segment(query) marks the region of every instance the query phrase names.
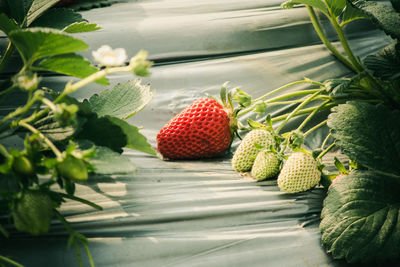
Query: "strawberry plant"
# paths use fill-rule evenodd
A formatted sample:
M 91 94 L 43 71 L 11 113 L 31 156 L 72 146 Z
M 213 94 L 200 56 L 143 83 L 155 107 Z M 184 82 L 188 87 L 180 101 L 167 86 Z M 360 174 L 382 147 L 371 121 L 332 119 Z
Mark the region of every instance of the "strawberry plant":
M 387 4 L 375 1 L 323 0 L 290 0 L 282 4 L 282 8 L 292 8 L 298 5 L 304 6 L 308 11 L 313 27 L 323 43 L 336 58 L 354 73 L 353 77 L 337 77 L 321 82 L 306 79 L 293 82 L 271 91 L 255 99 L 243 91 L 233 100 L 245 103 L 237 113 L 237 117 L 249 113 L 267 116 L 263 123 L 275 138 L 275 148 L 266 151 L 283 154 L 283 167 L 277 171 L 277 184 L 282 191 L 289 193 L 296 193 L 308 190 L 320 184 L 327 188 L 327 193 L 322 210 L 320 228 L 322 235 L 322 244 L 335 259 L 343 259 L 349 262 L 368 262 L 400 259 L 398 216 L 400 201 L 398 195 L 400 176 L 398 165 L 393 162 L 400 162 L 400 123 L 399 119 L 400 99 L 400 3 L 396 0 L 392 0 Z M 393 42 L 380 51 L 361 59 L 354 54 L 343 29 L 350 23 L 361 19 L 368 19 L 392 38 Z M 334 148 L 339 149 L 349 157 L 350 163 L 348 170 L 336 158 L 335 165 L 340 173 L 330 174 L 321 163 L 324 156 Z M 256 157 L 265 158 L 266 149 L 257 149 L 257 145 L 250 145 L 245 151 L 251 154 L 248 165 L 244 171 L 250 171 L 257 180 L 260 166 L 268 163 L 267 158 L 262 162 L 251 163 Z M 326 126 L 330 129 L 320 147 L 313 147 L 311 151 L 307 151 L 303 143 L 313 131 Z M 325 18 L 336 33 L 340 43 L 333 45 L 327 37 L 321 24 L 321 17 Z M 287 114 L 272 117 L 269 113 L 269 107 L 277 105 L 292 107 Z M 299 84 L 309 84 L 310 88 L 296 92 L 281 93 L 284 89 Z M 329 115 L 316 124 L 312 118 L 323 111 Z M 296 129 L 290 131 L 285 126 L 296 119 L 301 122 Z M 232 161 L 234 169 L 241 171 L 235 167 L 235 155 Z M 244 140 L 237 150 L 244 153 L 241 148 Z M 244 95 L 247 101 L 241 100 Z M 334 177 L 340 177 L 331 182 Z
M 127 72 L 137 76 L 146 76 L 151 63 L 146 58 L 146 52 L 141 51 L 129 60 L 123 48 L 114 49 L 104 45 L 92 54 L 101 68 L 94 65 L 77 53 L 88 48 L 86 43 L 74 37 L 73 33 L 90 32 L 101 28 L 96 24 L 88 23 L 82 16 L 70 9 L 51 8 L 58 0 L 43 1 L 39 0 L 7 1 L 0 0 L 0 30 L 7 36 L 9 44 L 0 61 L 0 71 L 4 77 L 0 84 L 0 99 L 3 103 L 9 99 L 19 97 L 17 109 L 1 114 L 0 120 L 0 224 L 1 242 L 5 243 L 17 230 L 35 235 L 48 233 L 52 219 L 57 218 L 66 228 L 70 234 L 68 243 L 75 248 L 79 264 L 82 265 L 80 245 L 84 247 L 91 265 L 94 265 L 85 237 L 75 231 L 58 209 L 66 200 L 79 201 L 96 209 L 103 209 L 98 205 L 75 195 L 75 187 L 77 183 L 83 183 L 97 175 L 126 174 L 136 170 L 132 162 L 121 153 L 123 148 L 135 149 L 152 155 L 156 153 L 136 126 L 130 124 L 124 120 L 140 111 L 153 97 L 148 85 L 142 85 L 139 80 L 125 82 L 82 101 L 73 97 L 73 93 L 91 83 L 108 85 L 107 75 L 112 73 Z M 74 77 L 62 88 L 48 88 L 41 85 L 44 72 L 53 72 Z M 0 265 L 7 264 L 21 266 L 16 262 L 0 254 Z M 19 61 L 12 61 L 13 57 L 19 56 Z

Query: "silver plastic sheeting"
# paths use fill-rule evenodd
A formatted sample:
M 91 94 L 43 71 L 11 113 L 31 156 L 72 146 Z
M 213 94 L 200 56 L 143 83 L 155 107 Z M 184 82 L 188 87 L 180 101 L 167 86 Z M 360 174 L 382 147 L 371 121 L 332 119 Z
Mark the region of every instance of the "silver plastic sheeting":
M 61 209 L 76 231 L 88 237 L 96 266 L 296 266 L 351 266 L 344 262 L 334 260 L 321 248 L 318 226 L 324 192 L 322 188 L 299 194 L 290 195 L 280 192 L 275 181 L 256 182 L 233 171 L 230 164 L 230 153 L 215 159 L 196 161 L 165 161 L 128 149 L 124 152 L 139 169 L 132 175 L 95 178 L 77 188 L 77 195 L 101 205 L 105 210 L 97 211 L 77 202 L 67 202 Z M 155 0 L 118 2 L 107 8 L 95 9 L 81 13 L 91 22 L 99 23 L 104 30 L 77 36 L 90 44 L 91 49 L 96 49 L 103 44 L 126 48 L 129 55 L 133 55 L 140 49 L 147 49 L 156 64 L 152 69 L 152 75 L 143 82 L 150 82 L 155 93 L 153 101 L 142 111 L 127 121 L 144 127 L 142 132 L 155 147 L 155 135 L 167 121 L 194 100 L 207 94 L 218 95 L 220 86 L 227 80 L 234 87 L 238 86 L 256 97 L 287 83 L 307 77 L 319 81 L 351 74 L 342 64 L 336 61 L 322 45 L 318 44 L 318 38 L 314 33 L 304 8 L 285 10 L 279 8 L 281 1 L 208 1 Z M 27 266 L 77 266 L 77 259 L 72 248 L 67 249 L 67 233 L 60 223 L 54 221 L 51 232 L 41 237 L 34 237 L 18 234 L 0 244 L 0 254 L 9 256 Z M 361 57 L 378 50 L 391 41 L 365 21 L 348 29 L 354 51 Z M 81 100 L 107 88 L 93 83 L 74 95 Z M 61 89 L 71 77 L 50 76 L 45 78 L 44 85 Z M 132 79 L 131 75 L 119 74 L 110 77 L 111 86 Z M 307 142 L 311 146 L 321 143 L 321 133 L 317 133 Z M 280 114 L 284 109 L 271 109 L 272 114 Z M 300 86 L 286 89 L 290 91 L 305 89 Z M 91 59 L 88 51 L 82 54 Z M 239 144 L 235 141 L 231 151 Z

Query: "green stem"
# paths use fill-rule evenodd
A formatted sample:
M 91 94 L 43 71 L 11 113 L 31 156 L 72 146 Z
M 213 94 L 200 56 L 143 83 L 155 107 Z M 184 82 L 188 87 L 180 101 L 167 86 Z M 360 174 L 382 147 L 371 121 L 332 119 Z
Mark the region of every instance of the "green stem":
M 342 29 L 338 23 L 335 16 L 330 12 L 330 16 L 328 16 L 329 19 L 335 30 L 344 49 L 349 59 L 356 70 L 357 74 L 363 71 L 364 69 L 360 62 L 359 61 L 354 55 L 350 47 Z
M 311 113 L 315 108 L 316 107 L 309 107 L 311 108 L 306 108 L 298 111 L 295 115 L 296 116 L 298 116 Z M 273 123 L 284 120 L 290 115 L 288 114 L 285 114 L 278 116 L 271 119 L 271 120 Z M 337 103 L 332 103 L 327 105 L 320 109 L 323 110 L 328 109 L 337 105 Z
M 11 156 L 7 150 L 4 146 L 5 145 L 0 144 L 0 155 L 1 153 L 4 157 L 9 158 Z
M 86 243 L 82 243 L 82 244 L 84 247 L 86 251 L 86 253 L 88 257 L 89 262 L 91 267 L 95 267 L 95 265 L 88 246 Z
M 332 54 L 336 57 L 344 64 L 356 73 L 360 73 L 365 70 L 363 66 L 359 60 L 355 56 L 351 49 L 347 40 L 341 27 L 338 23 L 335 17 L 330 10 L 330 15 L 326 15 L 333 26 L 338 36 L 342 46 L 348 58 L 344 56 L 329 42 L 326 36 L 323 32 L 321 26 L 315 13 L 312 7 L 307 6 L 309 13 L 310 18 L 316 32 L 326 47 L 330 50 Z M 378 91 L 372 88 L 382 88 L 382 86 L 367 72 L 368 81 L 372 84 L 371 88 L 365 88 L 371 95 L 381 97 Z
M 45 136 L 38 130 L 31 125 L 22 121 L 21 120 L 18 124 L 18 125 L 27 129 L 34 133 L 39 135 L 39 136 L 51 149 L 56 156 L 58 160 L 62 161 L 62 154 L 54 144 Z
M 303 90 L 295 92 L 293 92 L 281 95 L 274 98 L 272 98 L 264 102 L 267 104 L 273 103 L 280 100 L 304 95 L 308 95 L 316 93 L 319 93 L 317 94 L 327 91 L 324 89 L 313 89 L 309 90 Z
M 109 74 L 120 72 L 131 72 L 132 68 L 133 67 L 129 65 L 127 66 L 110 68 L 106 68 L 95 73 L 73 84 L 69 83 L 65 86 L 64 91 L 55 99 L 54 103 L 57 103 L 62 100 L 64 96 L 72 93 L 76 91 L 86 85 L 104 77 Z
M 264 102 L 270 106 L 283 105 L 287 105 L 299 103 L 303 102 L 305 99 L 303 98 L 301 99 L 291 100 L 279 102 L 271 102 L 273 103 Z M 329 99 L 330 102 L 331 97 L 326 95 L 320 95 L 316 97 L 315 96 L 314 100 L 318 100 L 316 99 L 322 100 Z
M 334 142 L 318 155 L 317 159 L 322 159 L 323 155 L 324 156 L 336 145 L 335 142 Z
M 50 108 L 46 107 L 48 108 L 45 108 L 39 111 L 40 112 L 35 112 L 30 116 L 22 120 L 23 122 L 27 123 L 31 123 L 31 122 L 36 120 L 40 118 L 50 111 Z
M 7 65 L 11 57 L 11 56 L 15 49 L 15 47 L 12 43 L 11 40 L 8 45 L 7 49 L 0 63 L 0 73 L 2 73 L 4 69 Z
M 322 93 L 322 90 L 319 90 L 310 96 L 293 110 L 285 119 L 278 128 L 277 127 L 276 133 L 279 133 L 280 131 L 287 123 L 293 116 L 295 116 L 298 111 L 314 99 L 314 97 L 315 97 Z
M 8 93 L 16 88 L 13 84 L 12 86 L 11 86 L 4 90 L 0 92 L 0 96 L 2 96 Z
M 325 101 L 320 105 L 311 113 L 310 114 L 302 123 L 297 129 L 299 131 L 301 131 L 303 128 L 312 118 L 321 108 L 330 102 L 330 100 L 327 100 Z
M 0 125 L 5 123 L 6 121 L 19 115 L 28 112 L 31 107 L 40 97 L 40 96 L 35 94 L 32 98 L 30 94 L 30 96 L 25 106 L 17 108 L 15 111 L 10 113 L 6 116 L 0 121 Z
M 304 133 L 304 137 L 305 137 L 315 130 L 323 126 L 327 123 L 327 120 L 325 120 L 320 123 L 316 125 L 310 129 L 308 131 Z
M 331 136 L 331 133 L 329 133 L 325 138 L 321 146 L 321 150 L 324 149 L 325 146 L 327 142 Z
M 24 267 L 24 266 L 4 256 L 1 256 L 0 254 L 0 261 L 4 262 L 11 265 L 18 267 Z
M 283 95 L 272 98 L 266 101 L 265 100 L 265 104 L 269 105 L 272 103 L 274 103 L 280 100 L 286 99 L 299 96 L 312 94 L 318 92 L 322 92 L 326 90 L 324 89 L 313 89 L 309 90 L 303 90 L 295 92 L 288 93 Z M 254 108 L 253 104 L 252 106 L 238 112 L 237 117 L 239 117 L 251 112 Z
M 98 210 L 102 210 L 103 208 L 100 206 L 90 201 L 74 196 L 72 196 L 67 194 L 61 193 L 57 193 L 60 195 L 65 198 L 66 198 L 80 202 L 88 205 Z
M 132 70 L 132 66 L 128 65 L 128 66 L 121 67 L 107 68 L 103 70 L 97 72 L 73 84 L 69 83 L 65 86 L 64 91 L 55 99 L 53 103 L 59 103 L 64 97 L 65 96 L 76 91 L 82 87 L 86 85 L 104 77 L 108 74 L 110 74 L 120 72 L 129 72 Z M 50 111 L 50 108 L 46 108 L 36 113 L 32 114 L 31 116 L 25 119 L 24 118 L 24 122 L 29 123 L 43 116 Z
M 359 72 L 356 66 L 354 66 L 352 62 L 351 62 L 336 49 L 327 38 L 325 34 L 324 34 L 321 26 L 315 13 L 313 8 L 312 7 L 307 5 L 307 7 L 312 24 L 314 28 L 320 39 L 326 47 L 330 50 L 333 55 L 337 58 L 345 65 L 358 74 Z
M 78 258 L 78 260 L 79 266 L 83 266 L 81 254 L 77 243 L 75 238 L 79 238 L 78 239 L 84 247 L 87 253 L 89 260 L 90 266 L 94 267 L 94 263 L 90 252 L 88 247 L 86 243 L 86 238 L 82 235 L 76 232 L 75 231 L 70 225 L 63 215 L 62 215 L 56 210 L 54 210 L 56 216 L 65 227 L 69 233 L 70 235 L 70 241 L 72 240 L 76 254 Z
M 74 242 L 73 245 L 75 250 L 76 256 L 77 254 L 78 262 L 80 267 L 83 267 L 82 258 L 78 244 L 79 243 Z
M 44 98 L 43 97 L 42 102 L 46 105 L 53 111 L 57 110 L 56 109 L 56 107 L 53 102 L 46 98 Z
M 290 83 L 282 86 L 272 91 L 271 91 L 264 95 L 252 101 L 254 103 L 259 101 L 271 95 L 284 89 L 295 85 L 300 84 L 306 83 L 321 86 L 319 87 L 324 87 L 324 84 L 314 81 L 307 79 L 305 80 L 303 80 Z

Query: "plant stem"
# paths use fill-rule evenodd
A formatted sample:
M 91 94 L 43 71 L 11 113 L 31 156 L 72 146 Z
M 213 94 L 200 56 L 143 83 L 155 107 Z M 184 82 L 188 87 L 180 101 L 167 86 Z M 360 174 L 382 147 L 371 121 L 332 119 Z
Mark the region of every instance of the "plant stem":
M 1 154 L 5 157 L 7 158 L 11 156 L 5 147 L 0 142 L 0 154 Z
M 56 210 L 54 210 L 56 215 L 56 216 L 65 227 L 69 233 L 70 235 L 70 240 L 72 240 L 76 254 L 78 258 L 79 266 L 83 266 L 82 262 L 82 258 L 80 252 L 77 242 L 75 242 L 75 238 L 77 238 L 81 243 L 84 247 L 87 253 L 89 259 L 90 267 L 94 267 L 94 263 L 91 254 L 87 245 L 87 241 L 85 237 L 82 235 L 76 232 L 75 231 L 69 224 L 67 220 Z
M 313 94 L 318 92 L 319 93 L 325 92 L 325 89 L 313 89 L 309 90 L 303 90 L 295 92 L 288 93 L 283 95 L 272 98 L 264 102 L 267 104 L 273 103 L 279 100 L 295 97 L 304 95 L 308 95 Z
M 324 156 L 336 145 L 335 142 L 334 142 L 318 155 L 317 159 L 320 159 Z
M 304 132 L 304 137 L 305 137 L 315 130 L 321 127 L 327 123 L 327 120 L 325 120 L 320 123 L 316 125 L 310 129 L 305 133 Z
M 6 121 L 10 119 L 26 112 L 29 111 L 30 107 L 41 97 L 38 95 L 34 94 L 33 98 L 32 96 L 31 98 L 31 94 L 25 106 L 17 108 L 15 111 L 10 113 L 6 116 L 0 121 L 0 125 L 5 123 Z
M 321 149 L 325 149 L 324 148 L 328 140 L 331 136 L 331 133 L 329 133 L 325 138 L 321 146 Z
M 277 102 L 277 101 L 290 98 L 303 95 L 308 95 L 316 92 L 325 91 L 325 89 L 313 89 L 309 90 L 303 90 L 301 91 L 288 93 L 283 95 L 272 98 L 264 102 L 265 104 L 269 105 L 269 104 Z M 253 105 L 249 107 L 240 111 L 237 113 L 237 117 L 243 116 L 244 115 L 252 111 L 254 107 Z
M 62 193 L 57 193 L 60 195 L 65 198 L 66 198 L 80 202 L 88 205 L 98 210 L 102 210 L 103 208 L 100 206 L 90 201 L 74 196 Z
M 34 133 L 39 135 L 39 136 L 51 149 L 56 156 L 58 160 L 62 161 L 62 154 L 54 144 L 45 136 L 38 130 L 31 125 L 25 122 L 21 121 L 18 124 L 18 125 L 27 129 Z
M 330 102 L 330 100 L 327 100 L 325 101 L 320 105 L 311 113 L 310 114 L 302 123 L 297 129 L 299 131 L 303 130 L 302 129 L 312 118 L 321 108 Z
M 8 93 L 14 89 L 17 88 L 13 85 L 4 90 L 0 92 L 0 96 L 2 96 Z
M 86 243 L 82 243 L 82 244 L 84 247 L 86 251 L 86 253 L 88 257 L 89 263 L 91 267 L 94 267 L 95 265 L 92 257 L 88 246 Z
M 252 101 L 254 103 L 259 101 L 271 95 L 284 89 L 295 85 L 300 84 L 306 83 L 321 86 L 319 87 L 324 87 L 324 84 L 314 81 L 307 79 L 305 80 L 303 80 L 290 83 L 282 86 L 272 91 L 271 91 L 264 95 Z
M 46 98 L 44 98 L 43 97 L 42 102 L 48 106 L 52 111 L 55 111 L 56 109 L 56 107 L 53 102 Z
M 121 67 L 107 68 L 103 70 L 97 72 L 73 84 L 69 83 L 65 86 L 64 91 L 52 102 L 55 103 L 59 103 L 64 97 L 65 96 L 76 91 L 82 87 L 86 85 L 104 77 L 108 74 L 119 72 L 129 72 L 133 69 L 132 68 L 129 64 L 128 66 Z M 49 108 L 45 108 L 37 113 L 32 114 L 31 116 L 25 119 L 24 118 L 24 122 L 29 123 L 43 116 L 48 112 L 51 110 Z
M 0 254 L 0 261 L 4 262 L 11 265 L 18 267 L 24 267 L 24 266 L 4 256 L 1 256 Z
M 5 53 L 0 63 L 0 73 L 2 73 L 4 69 L 7 65 L 9 61 L 11 56 L 15 49 L 15 47 L 12 43 L 11 41 L 10 41 L 7 48 Z
M 293 110 L 285 119 L 281 125 L 277 128 L 276 133 L 279 133 L 280 131 L 287 123 L 293 116 L 295 116 L 298 111 L 314 99 L 318 94 L 322 93 L 322 90 L 319 90 L 310 96 Z
M 330 50 L 332 54 L 336 57 L 344 64 L 356 73 L 360 73 L 365 70 L 363 66 L 360 62 L 355 56 L 350 47 L 347 40 L 341 27 L 338 23 L 335 16 L 330 12 L 330 16 L 327 15 L 328 18 L 335 30 L 338 36 L 342 46 L 346 53 L 348 58 L 342 55 L 329 41 L 326 36 L 323 32 L 321 26 L 315 13 L 312 7 L 307 5 L 307 10 L 308 8 L 310 18 L 316 32 L 326 47 Z M 373 87 L 382 88 L 382 86 L 366 71 L 369 83 L 371 83 Z M 382 97 L 376 89 L 375 91 L 372 87 L 370 88 L 363 88 L 374 96 Z
M 316 107 L 309 107 L 311 108 L 306 108 L 298 111 L 295 115 L 296 116 L 298 116 L 311 113 Z M 271 119 L 271 120 L 273 123 L 276 122 L 283 120 L 284 120 L 290 115 L 288 114 L 285 114 L 278 116 Z M 332 103 L 327 105 L 320 109 L 323 110 L 328 109 L 337 105 L 337 103 Z
M 337 21 L 335 16 L 330 12 L 330 16 L 328 17 L 335 30 L 344 49 L 349 59 L 356 70 L 357 74 L 363 71 L 364 69 L 360 62 L 359 61 L 354 55 L 350 47 L 342 29 L 339 25 Z
M 313 8 L 312 7 L 307 5 L 307 7 L 312 24 L 314 28 L 320 39 L 326 47 L 330 50 L 333 55 L 337 58 L 345 65 L 355 72 L 359 74 L 358 68 L 337 50 L 331 43 L 323 32 L 322 28 L 315 13 Z
M 106 68 L 95 73 L 73 84 L 69 83 L 65 86 L 64 91 L 55 99 L 54 103 L 57 103 L 62 100 L 64 96 L 72 93 L 76 91 L 86 85 L 104 77 L 108 74 L 119 72 L 130 72 L 133 68 L 129 65 L 127 66 L 110 68 Z
M 293 104 L 298 103 L 302 103 L 300 102 L 304 101 L 304 98 L 300 99 L 298 99 L 285 101 L 279 102 L 279 101 L 270 103 L 268 102 L 264 102 L 269 105 L 268 106 L 285 105 Z M 330 102 L 331 97 L 326 95 L 320 95 L 316 97 L 315 96 L 314 100 L 321 99 L 319 100 L 325 99 L 329 99 Z

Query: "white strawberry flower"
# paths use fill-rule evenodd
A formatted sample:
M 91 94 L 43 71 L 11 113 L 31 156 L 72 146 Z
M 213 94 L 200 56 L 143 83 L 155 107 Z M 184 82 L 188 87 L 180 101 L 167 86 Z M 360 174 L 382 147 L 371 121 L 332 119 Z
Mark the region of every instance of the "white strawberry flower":
M 24 90 L 29 91 L 33 90 L 37 88 L 40 81 L 36 73 L 25 73 L 16 76 L 12 79 L 14 79 L 14 83 L 20 88 Z
M 106 45 L 102 45 L 100 48 L 95 51 L 91 51 L 94 58 L 100 65 L 105 66 L 120 66 L 124 64 L 127 60 L 127 55 L 125 49 L 121 48 L 112 49 L 110 46 Z

